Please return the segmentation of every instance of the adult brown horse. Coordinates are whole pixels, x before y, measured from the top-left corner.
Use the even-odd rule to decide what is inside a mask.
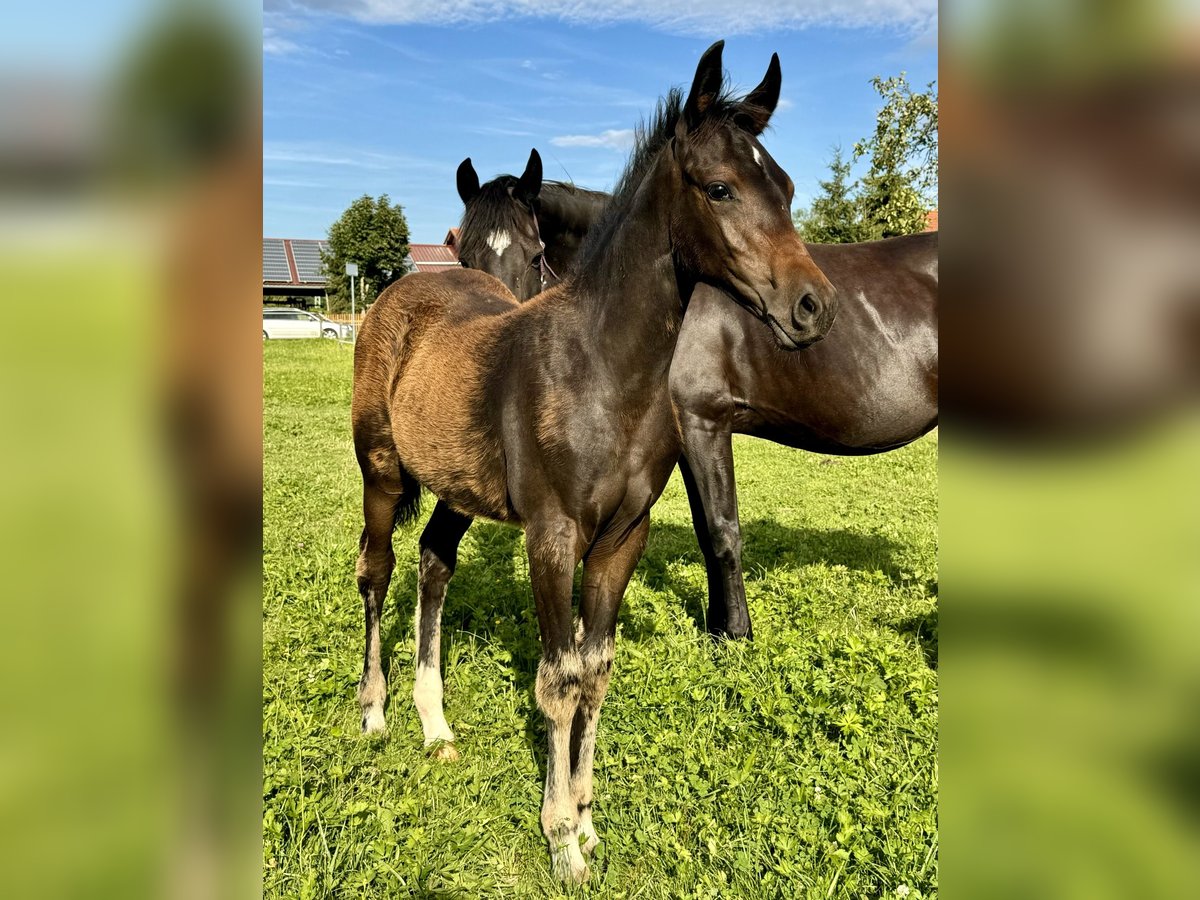
[[[693,292],[674,354],[669,381],[682,428],[684,452],[680,465],[708,575],[708,630],[716,635],[749,636],[751,629],[741,566],[741,540],[732,455],[731,433],[749,434],[805,450],[838,455],[867,455],[898,448],[931,431],[938,419],[938,237],[937,232],[856,244],[806,245],[810,255],[842,297],[837,320],[824,340],[799,355],[783,352],[749,314],[725,300],[718,289],[702,284]],[[542,281],[541,243],[558,273],[570,272],[575,262],[573,249],[603,209],[607,195],[549,181],[537,191],[542,165],[535,150],[523,178],[524,191],[512,192],[513,176],[501,176],[481,188],[469,158],[458,169],[458,190],[466,206],[460,243],[462,264],[497,275],[523,300],[535,295]],[[507,258],[501,261],[480,234],[511,235]]]
[[[549,749],[541,822],[558,877],[581,881],[587,874],[586,858],[597,842],[591,819],[593,749],[598,715],[610,678],[618,607],[647,537],[650,508],[662,491],[681,450],[667,379],[685,304],[699,281],[710,281],[768,325],[790,349],[822,338],[835,316],[836,295],[793,231],[787,207],[791,182],[757,141],[779,99],[780,67],[774,56],[763,82],[741,101],[722,92],[721,42],[702,55],[687,101],[673,89],[640,135],[606,214],[588,232],[574,276],[523,305],[493,276],[470,270],[407,276],[385,290],[367,315],[356,346],[352,416],[355,447],[364,482],[364,529],[356,574],[365,612],[366,647],[359,696],[364,731],[384,729],[385,682],[380,663],[380,612],[394,566],[392,528],[416,514],[422,484],[439,498],[420,540],[417,629],[418,670],[414,695],[429,744],[454,740],[441,711],[438,622],[461,538],[476,515],[523,526],[543,650],[534,694],[546,718]],[[582,559],[584,567],[578,629],[572,618],[573,572]]]

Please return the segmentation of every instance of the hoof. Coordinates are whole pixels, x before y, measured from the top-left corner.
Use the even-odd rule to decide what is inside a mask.
[[[369,736],[374,736],[381,735],[386,732],[386,723],[382,709],[376,707],[363,711],[361,725],[363,734]]]
[[[572,843],[552,851],[552,867],[555,878],[562,882],[580,884],[587,880],[591,874],[577,843]]]
[[[433,759],[442,762],[450,762],[457,761],[460,757],[459,753],[452,742],[443,741],[433,745],[430,749],[430,754]]]
[[[715,643],[720,643],[724,641],[753,641],[753,632],[751,624],[747,623],[744,629],[737,627],[724,627],[709,631],[709,635]]]

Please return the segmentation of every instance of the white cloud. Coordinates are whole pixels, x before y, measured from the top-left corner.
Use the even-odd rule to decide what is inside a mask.
[[[574,135],[562,135],[551,138],[550,143],[556,146],[565,147],[605,147],[617,150],[627,150],[633,146],[634,140],[634,129],[609,129],[595,135],[580,134]]]
[[[281,36],[275,28],[269,27],[263,27],[263,53],[269,55],[287,55],[297,52],[302,48],[295,42]]]
[[[452,165],[444,161],[378,151],[367,148],[353,147],[334,142],[264,142],[263,149],[264,169],[293,171],[308,168],[319,170],[333,168],[387,172],[421,171],[439,176],[454,169]]]
[[[886,28],[925,33],[937,19],[937,0],[743,0],[734,4],[724,0],[611,0],[599,3],[594,0],[288,0],[289,9],[306,8],[319,13],[331,13],[373,23],[408,24],[436,21],[443,24],[477,23],[518,18],[549,18],[573,24],[641,23],[675,34],[717,37],[820,25],[854,28]],[[268,11],[281,0],[267,0]]]

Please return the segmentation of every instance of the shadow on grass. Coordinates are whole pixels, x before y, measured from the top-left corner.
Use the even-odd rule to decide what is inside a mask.
[[[444,660],[447,635],[462,631],[487,642],[498,643],[509,652],[523,687],[533,688],[540,648],[536,613],[525,568],[516,562],[521,535],[517,528],[483,521],[474,522],[460,548],[458,566],[448,588],[442,619]],[[743,569],[747,583],[770,579],[777,570],[794,571],[812,564],[840,565],[860,571],[879,571],[897,584],[904,575],[893,559],[901,547],[885,537],[840,529],[796,528],[766,518],[743,523]],[[636,572],[651,589],[676,595],[700,630],[705,630],[708,585],[674,575],[672,563],[705,564],[693,528],[673,523],[652,523],[648,545]],[[393,577],[392,606],[385,613],[384,659],[391,659],[398,641],[411,639],[417,592],[417,562],[400,560]],[[655,635],[654,615],[625,603],[619,615],[624,639],[642,642]],[[575,593],[578,597],[579,576],[576,572]]]
[[[920,646],[928,666],[935,671],[938,669],[938,612],[936,608],[923,615],[916,616],[898,623],[892,626],[897,632],[914,638]]]
[[[531,709],[537,706],[533,699],[540,648],[536,611],[525,567],[517,562],[522,533],[514,527],[477,520],[461,543],[457,568],[448,588],[442,619],[442,660],[445,667],[451,635],[462,632],[487,643],[498,644],[510,654],[515,687],[529,697]],[[827,530],[787,526],[762,518],[743,524],[743,568],[748,582],[769,579],[776,570],[796,570],[816,562],[883,574],[893,581],[901,581],[902,573],[892,560],[900,546],[885,538],[841,529]],[[705,565],[693,528],[673,523],[652,523],[648,545],[636,572],[652,590],[668,592],[679,598],[700,631],[705,630],[707,599],[706,582],[679,578],[672,572],[674,562]],[[398,642],[412,640],[417,591],[417,559],[398,559],[390,596],[394,602],[385,613],[384,660],[392,660]],[[623,638],[640,643],[653,638],[656,632],[654,611],[625,602],[619,615]],[[546,762],[545,731],[540,715],[529,716],[525,737],[544,779]],[[936,667],[936,617],[933,634],[932,665]],[[388,672],[389,684],[399,683],[399,673]],[[580,574],[577,570],[574,596],[578,599]]]
[[[884,537],[841,529],[819,529],[787,526],[770,519],[758,519],[742,523],[742,566],[746,583],[770,579],[777,570],[795,571],[812,564],[838,565],[865,572],[880,572],[897,584],[904,582],[904,573],[894,560],[902,546]],[[688,613],[701,631],[706,629],[707,584],[673,577],[671,563],[678,562],[705,564],[695,533],[690,526],[653,523],[648,546],[638,570],[651,589],[670,592],[682,600]],[[637,633],[637,623],[632,623],[634,637],[641,638],[649,635]]]
[[[522,536],[519,529],[486,521],[475,521],[461,543],[457,567],[449,584],[442,614],[441,658],[444,672],[455,634],[462,633],[489,644],[499,645],[510,654],[515,689],[529,698],[530,709],[537,709],[534,697],[538,662],[541,654],[539,630],[530,582],[518,559]],[[382,650],[384,660],[393,660],[397,644],[413,640],[417,593],[417,558],[413,556],[398,560],[389,599],[394,601],[387,611]],[[539,714],[528,717],[524,736],[544,781],[546,766],[545,729]],[[402,683],[404,674],[393,670],[386,673],[390,685]],[[395,691],[389,691],[388,706],[396,701]]]
[[[458,564],[449,584],[442,614],[442,659],[445,664],[448,636],[461,630],[487,642],[500,642],[513,657],[514,668],[522,672],[532,666],[534,673],[539,655],[539,638],[531,588],[526,578],[517,576],[514,561],[521,534],[517,528],[481,521],[473,524],[460,546]],[[391,658],[398,642],[412,640],[417,597],[417,560],[398,559],[390,594],[393,604],[384,614],[392,620],[382,641],[384,658]]]

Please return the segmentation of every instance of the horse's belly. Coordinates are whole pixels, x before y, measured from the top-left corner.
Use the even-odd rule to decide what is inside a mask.
[[[511,519],[502,455],[498,442],[466,394],[428,380],[402,379],[395,394],[391,415],[394,442],[403,467],[436,496],[461,513],[504,521]]]

